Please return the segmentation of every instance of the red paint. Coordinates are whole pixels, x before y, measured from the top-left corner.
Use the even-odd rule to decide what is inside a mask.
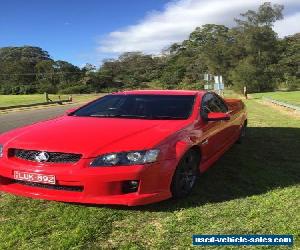
[[[237,140],[241,127],[246,119],[246,112],[243,103],[237,99],[225,100],[229,108],[228,114],[212,113],[208,115],[212,118],[218,118],[218,121],[208,121],[202,118],[199,111],[201,100],[206,91],[190,91],[148,90],[146,91],[127,91],[120,94],[187,95],[196,95],[192,115],[186,120],[147,120],[106,118],[96,119],[92,117],[74,117],[66,115],[52,120],[40,122],[23,128],[16,129],[0,135],[0,144],[4,146],[3,156],[0,160],[0,190],[22,196],[69,202],[108,204],[139,205],[151,203],[166,199],[171,197],[170,186],[173,174],[180,159],[184,153],[192,147],[198,147],[201,154],[200,172],[204,172]],[[90,163],[95,157],[107,153],[146,149],[160,149],[160,154],[157,162],[145,165],[106,167],[90,167]],[[60,152],[81,154],[82,158],[75,164],[40,163],[23,160],[9,156],[8,151],[12,148],[56,152]],[[55,190],[43,187],[29,186],[14,182],[14,171],[21,171],[55,176],[57,185],[69,187],[82,187],[83,191],[77,191]],[[121,187],[123,182],[129,180],[140,180],[138,192],[124,194]]]
[[[210,113],[209,113],[207,117],[207,121],[215,121],[230,120],[230,115],[225,113],[219,112],[212,112]]]

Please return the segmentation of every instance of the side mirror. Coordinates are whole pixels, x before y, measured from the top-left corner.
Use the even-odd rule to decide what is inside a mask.
[[[226,120],[230,120],[230,115],[226,113],[218,112],[211,112],[207,114],[206,120],[209,121],[217,121]]]
[[[77,108],[72,108],[65,111],[66,116],[67,115],[68,115],[75,111]]]

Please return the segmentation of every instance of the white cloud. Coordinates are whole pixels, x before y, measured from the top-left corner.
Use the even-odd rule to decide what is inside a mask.
[[[300,12],[295,13],[295,14],[288,16],[284,19],[276,22],[274,26],[274,30],[278,33],[279,37],[282,37],[290,35],[296,33],[300,32]]]
[[[190,33],[198,26],[209,23],[222,24],[229,26],[233,25],[233,18],[238,16],[249,9],[255,9],[265,1],[259,0],[180,0],[173,1],[166,5],[164,10],[160,12],[151,12],[142,20],[138,23],[110,33],[99,41],[98,51],[108,53],[114,53],[118,54],[127,51],[142,51],[146,53],[160,53],[162,49],[175,42],[179,42],[187,38]],[[300,12],[300,0],[273,0],[272,3],[284,4],[292,14],[286,13],[286,18],[276,24],[275,28],[281,36],[290,34],[296,32],[300,22],[299,18]]]

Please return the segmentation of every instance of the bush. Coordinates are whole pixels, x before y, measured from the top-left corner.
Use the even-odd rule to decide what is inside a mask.
[[[23,94],[31,94],[36,93],[37,90],[35,85],[26,85],[28,84],[16,85],[18,86],[11,84],[13,85],[5,84],[1,86],[0,87],[0,94],[4,94],[7,95],[12,94],[16,95]]]
[[[1,82],[0,89],[0,94],[4,94],[7,95],[12,94],[12,86],[8,84],[2,84]]]

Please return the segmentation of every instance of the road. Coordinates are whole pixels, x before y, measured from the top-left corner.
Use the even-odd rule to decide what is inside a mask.
[[[66,110],[79,106],[80,104],[76,103],[78,104],[68,104],[51,107],[49,107],[42,109],[35,109],[23,111],[16,111],[5,114],[0,114],[0,133],[19,127],[26,125],[28,125],[39,121],[48,119],[59,116],[65,113]]]

